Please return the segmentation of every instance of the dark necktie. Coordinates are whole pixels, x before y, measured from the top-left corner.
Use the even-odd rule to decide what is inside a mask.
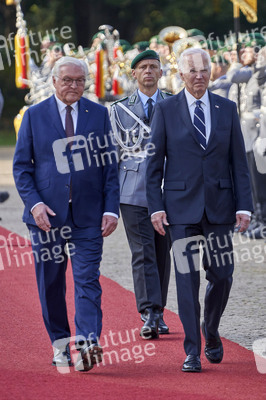
[[[72,109],[72,107],[68,105],[66,107],[65,125],[65,129],[66,135],[68,138],[74,136],[74,126],[72,117],[71,113]]]
[[[197,100],[195,109],[194,114],[194,120],[193,122],[198,140],[201,146],[205,151],[206,147],[206,130],[204,112],[201,105],[201,100]]]
[[[153,101],[150,97],[147,102],[148,104],[148,120],[150,121],[153,108]]]
[[[72,108],[71,106],[67,105],[66,108],[65,124],[65,128],[66,136],[69,138],[74,136],[74,126],[72,116],[71,114]],[[69,199],[71,202],[72,198],[72,181],[70,178],[70,186]],[[72,144],[72,143],[69,144],[71,150]]]

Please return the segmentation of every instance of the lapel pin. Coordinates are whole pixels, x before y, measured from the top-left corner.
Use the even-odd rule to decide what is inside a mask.
[[[88,112],[87,108],[85,111]]]
[[[217,105],[214,106],[217,108],[219,108],[219,106]]]

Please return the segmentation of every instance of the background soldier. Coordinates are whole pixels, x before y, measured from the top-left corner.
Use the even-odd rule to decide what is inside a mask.
[[[255,209],[254,219],[246,235],[257,239],[264,238],[263,234],[266,218],[266,205],[264,205],[266,176],[259,173],[257,168],[253,150],[254,144],[257,137],[259,135],[261,99],[261,88],[259,84],[259,78],[263,75],[263,71],[256,66],[257,53],[260,45],[264,43],[264,39],[257,35],[254,40],[244,41],[245,47],[242,51],[241,60],[242,64],[237,64],[229,71],[227,75],[231,82],[236,84],[240,84],[240,119],[251,178],[252,192]]]
[[[132,73],[138,84],[138,88],[132,95],[113,104],[111,108],[111,121],[114,134],[119,146],[120,161],[119,165],[120,187],[120,207],[128,241],[132,255],[132,267],[135,293],[138,312],[141,313],[141,318],[144,323],[140,333],[143,338],[157,338],[159,334],[169,333],[169,329],[163,319],[163,309],[166,303],[170,271],[170,265],[169,242],[167,237],[162,237],[153,229],[148,212],[145,185],[146,157],[151,150],[149,146],[150,132],[150,121],[153,104],[163,99],[169,95],[158,90],[158,82],[162,74],[159,55],[154,50],[147,50],[137,55],[131,63]]]

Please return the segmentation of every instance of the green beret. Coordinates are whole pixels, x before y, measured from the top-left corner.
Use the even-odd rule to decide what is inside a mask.
[[[92,37],[92,41],[93,41],[97,38],[103,39],[104,34],[104,30],[100,30],[99,32],[95,33]]]
[[[43,41],[51,42],[52,43],[56,42],[57,39],[56,38],[54,35],[45,35],[42,40]]]
[[[149,48],[149,42],[147,41],[139,41],[141,42],[136,42],[133,46],[133,47],[138,49],[139,51],[143,51]]]
[[[241,42],[243,47],[252,47],[261,46],[261,47],[265,46],[265,40],[263,36],[259,33],[257,32],[253,33],[255,32],[245,35]]]
[[[217,41],[213,40],[211,40],[207,39],[206,41],[202,41],[200,42],[201,46],[203,49],[214,50],[218,50],[219,46]]]
[[[163,44],[163,42],[160,38],[159,35],[154,35],[156,36],[152,36],[149,41],[149,43],[152,43]]]
[[[138,54],[133,60],[131,64],[131,68],[134,69],[137,63],[143,60],[148,59],[154,59],[159,61],[160,63],[160,58],[158,53],[157,53],[153,50],[147,50]]]
[[[192,29],[187,30],[187,33],[188,37],[198,36],[199,35],[204,36],[204,34],[201,30],[194,28]]]
[[[211,62],[213,63],[225,65],[228,65],[228,61],[224,59],[224,58],[221,54],[217,54],[212,57],[211,58]]]
[[[53,44],[48,47],[49,50],[53,50],[57,52],[59,51],[63,51],[63,45],[64,44],[57,42]]]

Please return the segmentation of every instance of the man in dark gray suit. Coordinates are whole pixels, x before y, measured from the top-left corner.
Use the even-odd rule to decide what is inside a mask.
[[[158,90],[158,81],[162,74],[159,56],[154,50],[147,50],[136,56],[131,65],[132,73],[138,84],[138,88],[132,95],[113,104],[111,108],[111,121],[114,134],[119,147],[120,160],[119,165],[120,189],[120,204],[121,212],[129,245],[132,253],[132,266],[134,285],[137,307],[144,325],[141,330],[140,334],[144,339],[157,338],[159,334],[166,334],[170,331],[163,319],[163,309],[166,303],[170,271],[169,241],[167,237],[163,237],[156,232],[152,226],[148,212],[145,187],[146,157],[153,152],[150,142],[150,121],[153,104],[163,99],[169,95]]]
[[[221,363],[223,356],[223,347],[218,331],[220,320],[226,306],[231,288],[234,265],[232,243],[232,233],[235,223],[240,232],[245,231],[248,227],[253,206],[244,144],[235,103],[207,91],[211,68],[209,55],[203,49],[186,49],[180,57],[179,66],[180,75],[185,84],[185,89],[175,96],[156,104],[151,125],[152,131],[152,143],[156,149],[156,153],[147,159],[147,197],[153,226],[160,234],[165,235],[164,225],[169,225],[174,256],[179,313],[185,332],[184,348],[187,356],[182,368],[184,372],[201,372],[200,354],[201,350],[199,289],[200,284],[199,257],[202,247],[203,253],[203,264],[208,282],[205,296],[204,319],[202,326],[202,332],[205,338],[205,356],[212,363]]]

